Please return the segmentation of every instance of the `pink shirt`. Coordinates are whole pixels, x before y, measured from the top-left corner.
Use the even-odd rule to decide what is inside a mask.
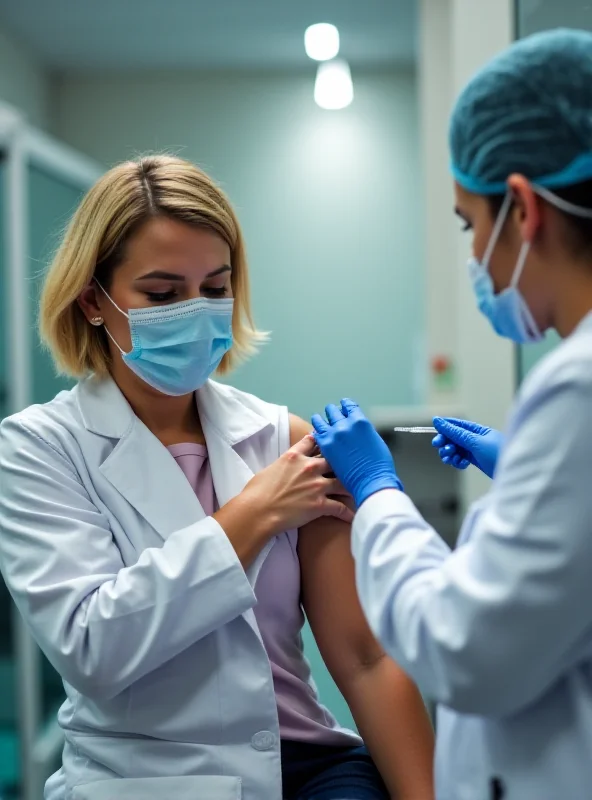
[[[304,623],[304,616],[300,602],[300,565],[296,549],[298,533],[285,533],[278,536],[260,571],[255,588],[257,603],[254,611],[271,666],[277,705],[281,739],[332,745],[355,745],[361,742],[353,733],[341,728],[331,713],[320,704],[312,682],[308,663],[304,657],[301,630]],[[188,443],[172,446],[168,448],[192,486],[206,515],[211,516],[218,508],[206,448],[200,445]]]

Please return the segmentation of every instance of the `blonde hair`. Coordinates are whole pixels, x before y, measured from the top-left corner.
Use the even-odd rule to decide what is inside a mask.
[[[89,324],[77,301],[81,293],[90,283],[95,275],[108,282],[112,272],[124,257],[127,242],[145,221],[160,215],[210,230],[220,236],[231,247],[231,281],[234,298],[233,344],[222,360],[217,372],[224,374],[239,362],[255,352],[258,344],[266,339],[266,335],[255,328],[251,312],[248,271],[244,242],[238,221],[225,195],[204,172],[191,163],[177,157],[158,155],[120,164],[101,177],[85,196],[70,223],[45,279],[40,305],[39,324],[41,338],[50,351],[58,370],[72,377],[81,378],[92,373],[101,377],[108,373],[110,363],[109,350],[103,329]]]

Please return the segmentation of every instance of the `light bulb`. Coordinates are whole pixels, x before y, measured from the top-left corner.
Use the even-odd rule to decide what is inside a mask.
[[[337,59],[319,64],[314,89],[314,100],[321,108],[329,110],[338,110],[349,106],[353,100],[354,92],[350,69],[346,61]]]
[[[340,45],[339,34],[337,29],[334,25],[327,23],[321,23],[310,26],[306,29],[304,39],[306,52],[309,58],[318,61],[324,61],[332,59],[338,54]]]

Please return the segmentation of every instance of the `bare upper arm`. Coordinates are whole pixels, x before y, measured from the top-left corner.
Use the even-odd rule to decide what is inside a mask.
[[[359,601],[355,584],[355,571],[350,542],[351,525],[330,517],[323,517],[306,525],[299,530],[298,553],[301,567],[302,593],[302,603],[321,654],[332,676],[340,688],[361,669],[373,663],[384,654],[382,649],[374,637],[366,621]],[[291,444],[295,443],[310,432],[310,424],[290,414]]]

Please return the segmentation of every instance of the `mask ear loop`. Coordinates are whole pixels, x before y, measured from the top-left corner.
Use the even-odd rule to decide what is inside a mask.
[[[512,193],[508,191],[505,196],[496,221],[488,244],[483,257],[482,264],[485,269],[489,272],[489,262],[502,230],[503,226],[506,222],[507,216],[513,201]]]
[[[531,242],[523,242],[519,255],[515,270],[509,287],[516,289],[522,274],[531,246]],[[527,303],[522,298],[521,307],[522,314],[530,334],[538,339],[542,339],[542,334]]]
[[[96,277],[94,277],[93,280],[115,308],[129,320],[129,315],[120,308],[106,291]],[[103,322],[103,327],[108,336],[120,352],[122,356],[126,355],[125,351],[122,349],[110,332],[105,324]]]
[[[531,242],[523,242],[519,254],[518,260],[510,284],[510,288],[515,288],[519,283],[531,246]]]
[[[521,246],[517,262],[511,279],[509,288],[515,289],[518,285],[524,270],[525,264],[531,248],[531,242],[524,241]],[[531,329],[531,333],[540,334],[533,317],[525,303],[523,305],[528,313],[528,324]]]
[[[93,280],[115,308],[129,320],[129,314],[128,314],[120,308],[106,291],[102,285],[95,276]]]
[[[487,267],[492,254],[502,229],[506,221],[508,213],[513,202],[513,196],[510,190],[506,194],[497,219],[487,248],[484,256],[483,263]],[[531,246],[531,242],[523,242],[510,284],[512,288],[516,287],[521,277]]]
[[[509,190],[505,197],[499,213],[487,248],[482,262],[485,268],[488,270],[489,261],[499,238],[502,228],[506,221],[508,213],[513,203],[513,195]],[[523,242],[510,284],[510,288],[516,288],[524,269],[531,246],[531,242]],[[540,338],[540,332],[532,315],[525,303],[523,303],[523,307],[527,320],[527,325],[530,329],[530,332]]]

